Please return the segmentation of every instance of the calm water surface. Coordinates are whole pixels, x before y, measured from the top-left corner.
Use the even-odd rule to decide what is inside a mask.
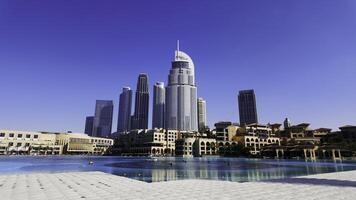
[[[20,156],[12,156],[10,157],[4,156],[0,158],[0,174],[11,173],[46,172],[62,172],[85,171],[99,171],[127,177],[148,182],[164,181],[182,179],[206,179],[225,180],[242,182],[247,181],[256,181],[322,173],[339,171],[356,170],[356,161],[351,161],[336,162],[330,161],[307,162],[300,160],[281,160],[259,159],[235,158],[206,157],[200,158],[177,158],[173,157],[169,158],[125,157],[110,157],[76,156],[52,156],[42,157]],[[95,165],[88,165],[88,161],[93,161]]]

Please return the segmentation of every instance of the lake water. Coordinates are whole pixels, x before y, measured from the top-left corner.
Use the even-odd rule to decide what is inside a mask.
[[[100,171],[144,181],[151,182],[184,179],[204,179],[225,180],[241,182],[250,181],[255,181],[284,178],[296,176],[339,171],[356,170],[356,161],[350,161],[336,162],[330,161],[320,161],[316,162],[297,160],[282,160],[260,159],[234,158],[209,157],[195,158],[181,158],[169,157],[165,158],[131,157],[110,157],[76,156],[50,156],[42,157],[20,156],[12,156],[10,157],[4,156],[0,158],[0,174],[11,173],[50,172],[96,171]],[[89,161],[93,161],[94,165],[88,165]]]

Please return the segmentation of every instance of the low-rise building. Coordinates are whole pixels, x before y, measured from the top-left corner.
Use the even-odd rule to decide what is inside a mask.
[[[228,127],[232,126],[232,122],[227,122],[223,121],[221,122],[215,123],[215,128],[216,140],[219,141],[231,141],[232,137],[236,135],[236,130],[235,132],[229,131]]]
[[[260,154],[260,150],[265,146],[275,144],[280,145],[280,139],[277,137],[261,137],[250,135],[246,135],[248,136],[238,136],[239,139],[242,139],[238,141],[244,145],[244,146],[249,148],[250,149],[250,153],[254,155]]]
[[[53,155],[62,154],[62,147],[55,144],[55,137],[52,135],[43,135],[39,132],[29,131],[7,130],[0,130],[0,154],[3,155],[12,155],[10,154],[24,155],[28,154],[37,155],[37,154],[42,155],[52,154]]]
[[[178,139],[180,132],[176,130],[156,129],[142,129],[138,130],[133,130],[126,134],[120,134],[118,141],[118,152],[123,155],[143,155],[162,156],[166,155],[167,156],[171,156],[175,155],[175,141]]]
[[[176,155],[178,156],[189,157],[193,157],[193,156],[197,157],[211,155],[216,155],[218,147],[217,149],[216,139],[211,138],[193,137],[183,137],[185,138],[178,139],[176,142]]]
[[[0,130],[0,154],[5,155],[17,154],[30,155],[49,155],[72,154],[104,154],[113,144],[113,140],[105,138],[101,138],[91,137],[85,134],[64,133],[44,132],[28,131],[6,130]]]
[[[289,127],[285,130],[289,137],[290,138],[303,138],[308,136],[308,133],[311,133],[309,129],[308,128],[310,124],[308,123],[300,123],[302,124],[294,125]]]
[[[52,133],[56,135],[56,143],[63,146],[63,153],[66,154],[94,154],[101,155],[105,153],[113,144],[113,140],[112,139],[96,137],[92,137],[85,134],[71,133]]]
[[[238,131],[238,132],[236,136],[236,140],[245,147],[249,148],[251,154],[256,155],[260,154],[261,149],[265,146],[275,144],[280,145],[280,138],[275,136],[275,132],[270,125],[252,124],[241,127]]]

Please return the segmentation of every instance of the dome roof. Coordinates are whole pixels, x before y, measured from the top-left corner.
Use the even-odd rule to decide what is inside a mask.
[[[178,50],[175,51],[175,56],[174,61],[184,61],[189,63],[189,67],[193,72],[194,75],[194,65],[193,61],[189,55],[182,51]]]

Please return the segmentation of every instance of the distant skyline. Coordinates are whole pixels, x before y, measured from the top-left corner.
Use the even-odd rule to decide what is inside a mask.
[[[116,130],[119,96],[123,87],[128,86],[135,89],[138,73],[147,73],[149,77],[149,92],[153,95],[153,86],[155,82],[161,81],[167,84],[167,75],[170,69],[176,46],[176,39],[180,39],[180,49],[193,57],[198,97],[203,97],[207,103],[208,126],[212,127],[216,121],[239,121],[237,99],[239,90],[255,89],[258,117],[260,123],[282,123],[287,116],[295,124],[305,122],[310,123],[312,128],[329,127],[335,130],[340,126],[348,124],[356,125],[356,84],[354,80],[356,75],[356,1],[350,0],[272,0],[268,1],[254,0],[219,1],[215,0],[197,1],[182,0],[178,1],[163,0],[153,1],[101,1],[97,0],[79,1],[45,1],[5,0],[0,2],[0,73],[1,77],[0,92],[0,129],[6,129],[84,132],[86,116],[93,115],[96,99],[114,100],[114,117],[112,130]],[[149,127],[152,121],[152,96],[150,95]]]

